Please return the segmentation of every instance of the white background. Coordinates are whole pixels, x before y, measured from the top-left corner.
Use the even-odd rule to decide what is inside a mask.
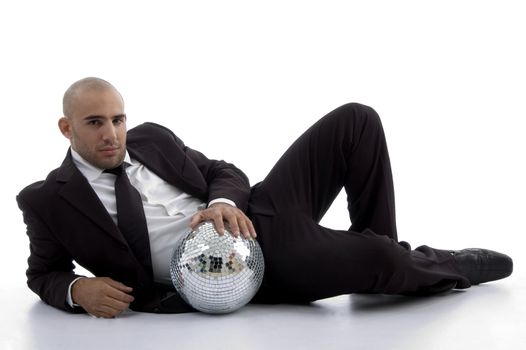
[[[525,168],[526,16],[520,1],[268,1],[22,1],[0,2],[0,110],[2,114],[1,171],[2,226],[0,250],[1,290],[24,286],[28,241],[14,196],[26,185],[43,178],[63,160],[68,144],[57,129],[63,91],[74,81],[87,76],[99,76],[113,83],[125,98],[129,128],[147,120],[167,125],[190,146],[212,157],[233,162],[246,172],[253,184],[261,180],[288,145],[317,119],[343,103],[354,101],[373,106],[382,118],[389,146],[395,183],[399,237],[415,246],[425,244],[440,248],[487,247],[513,255],[516,264],[515,279],[520,272],[526,205]],[[347,229],[349,224],[342,197],[322,222],[331,227]]]

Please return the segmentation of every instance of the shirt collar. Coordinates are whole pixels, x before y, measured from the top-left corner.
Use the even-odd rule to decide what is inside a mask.
[[[99,168],[91,164],[86,160],[77,152],[71,147],[71,152],[74,163],[81,173],[85,176],[88,181],[92,181],[96,179],[103,173],[104,169]],[[124,161],[126,163],[131,164],[131,159],[126,149]]]

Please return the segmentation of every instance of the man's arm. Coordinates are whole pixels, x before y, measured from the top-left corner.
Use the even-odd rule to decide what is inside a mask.
[[[250,192],[250,185],[247,176],[238,168],[234,165],[221,160],[213,160],[208,158],[203,154],[186,146],[184,146],[185,153],[197,166],[203,175],[208,186],[208,202],[218,198],[226,198],[232,200],[236,205],[236,207],[245,212],[248,207],[248,203]]]
[[[183,141],[178,137],[169,129],[161,125],[149,122],[141,125],[133,129],[129,130],[128,139],[130,143],[140,147],[146,143],[153,142],[159,147],[168,158],[173,157],[173,163],[185,169],[184,176],[197,177],[203,178],[201,183],[206,183],[208,195],[207,202],[220,198],[226,198],[233,201],[240,210],[246,211],[250,193],[250,186],[248,178],[242,171],[232,164],[221,160],[210,159],[200,152],[185,145]]]
[[[17,200],[19,207],[22,211],[24,221],[27,227],[27,234],[30,240],[30,255],[28,259],[28,268],[26,272],[28,286],[32,290],[45,302],[50,305],[63,310],[71,312],[82,312],[83,310],[79,308],[72,308],[67,304],[66,299],[68,288],[71,282],[76,278],[82,277],[73,273],[74,266],[72,259],[59,242],[54,237],[46,225],[24,199],[22,195],[18,195]]]
[[[224,234],[224,222],[228,223],[232,233],[236,236],[242,235],[246,238],[256,238],[256,233],[251,220],[244,214],[248,206],[248,201],[250,193],[250,186],[248,178],[241,170],[230,163],[220,160],[212,160],[208,158],[203,154],[186,146],[174,136],[182,145],[186,155],[189,158],[195,163],[203,175],[209,187],[209,192],[208,199],[209,203],[220,198],[226,198],[234,202],[235,206],[225,203],[218,202],[210,205],[207,209],[200,211],[193,216],[190,225],[193,229],[201,222],[209,220],[213,221],[216,229],[220,234]]]
[[[26,201],[19,195],[17,200],[27,226],[27,231],[30,241],[30,255],[28,259],[27,280],[28,286],[46,303],[57,308],[70,312],[87,312],[98,317],[114,317],[127,309],[134,298],[130,295],[132,288],[106,277],[97,277],[89,278],[77,275],[73,273],[74,266],[71,258],[44,223]],[[67,301],[67,297],[71,286],[71,301],[79,307],[73,307]]]
[[[207,158],[204,154],[187,146],[169,129],[154,123],[145,123],[139,127],[143,132],[135,134],[135,138],[142,133],[148,134],[155,139],[169,157],[171,146],[183,152],[185,161],[184,168],[194,177],[201,175],[207,187],[208,203],[220,198],[225,198],[234,202],[235,206],[220,202],[211,204],[208,208],[195,214],[191,222],[191,227],[195,227],[199,223],[206,220],[212,220],[217,230],[222,234],[224,229],[223,221],[227,222],[235,235],[243,234],[244,237],[256,237],[256,233],[250,219],[245,215],[251,190],[248,178],[241,170],[233,165],[222,160],[215,160]],[[178,157],[180,153],[174,152],[174,158]],[[190,169],[196,169],[193,174]]]

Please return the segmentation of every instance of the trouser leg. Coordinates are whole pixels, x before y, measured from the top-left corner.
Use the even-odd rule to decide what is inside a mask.
[[[259,238],[264,250],[266,266],[265,281],[255,301],[266,302],[307,302],[343,294],[357,293],[416,294],[424,294],[428,287],[451,282],[459,287],[467,287],[470,283],[456,270],[453,260],[448,252],[423,246],[411,251],[385,235],[379,235],[367,229],[361,232],[333,230],[321,226],[308,217],[296,211],[284,211],[274,216],[255,216],[254,221],[258,230],[272,234],[264,234]]]
[[[379,234],[385,235],[396,240],[396,228],[394,194],[390,162],[385,137],[379,116],[372,108],[358,104],[347,104],[329,113],[310,128],[289,148],[266,177],[257,187],[252,198],[254,206],[270,206],[275,213],[292,208],[319,222],[342,188],[345,187],[348,199],[349,213],[353,231],[361,231],[368,228]]]
[[[311,127],[290,147],[263,181],[253,189],[249,213],[254,221],[265,256],[267,267],[266,278],[262,294],[274,293],[278,300],[285,298],[307,301],[340,294],[359,292],[392,293],[415,292],[425,287],[449,280],[459,282],[465,285],[466,281],[454,268],[451,256],[446,252],[424,247],[412,251],[397,243],[393,186],[389,159],[385,138],[379,117],[371,108],[357,104],[348,104],[334,110]],[[352,226],[349,231],[338,231],[321,227],[318,223],[343,186],[347,192]]]

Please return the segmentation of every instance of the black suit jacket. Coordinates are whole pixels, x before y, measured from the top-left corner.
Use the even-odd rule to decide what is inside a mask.
[[[26,187],[17,197],[18,204],[23,213],[30,242],[30,253],[27,272],[28,285],[45,302],[60,309],[74,311],[65,301],[69,284],[78,276],[73,271],[73,259],[96,276],[108,276],[134,288],[134,301],[130,308],[140,311],[159,311],[160,293],[153,281],[152,274],[137,261],[124,238],[87,181],[73,163],[69,151],[62,165],[50,173],[46,179]],[[207,202],[212,199],[223,197],[233,200],[240,209],[247,210],[250,188],[247,177],[236,167],[223,161],[212,160],[188,147],[168,129],[152,123],[146,123],[128,131],[127,148],[131,157],[138,160],[163,179],[189,194]]]

